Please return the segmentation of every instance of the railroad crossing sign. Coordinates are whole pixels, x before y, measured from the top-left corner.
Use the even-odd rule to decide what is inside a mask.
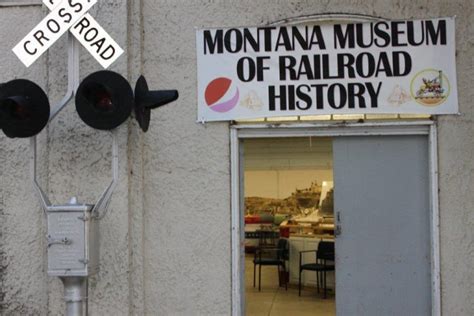
[[[123,49],[119,46],[88,12],[99,0],[43,0],[43,2],[51,11],[34,29],[13,48],[13,51],[22,62],[28,67],[32,64],[60,38],[68,29],[75,37],[93,56],[104,68],[108,67],[123,53]]]

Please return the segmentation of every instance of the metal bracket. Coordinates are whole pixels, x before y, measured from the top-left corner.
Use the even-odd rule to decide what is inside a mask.
[[[72,244],[72,240],[71,240],[66,237],[65,237],[61,239],[57,239],[53,238],[50,236],[48,236],[48,243],[47,247],[49,248],[53,245],[57,244],[62,245],[70,245]]]
[[[68,32],[68,86],[66,94],[62,99],[53,109],[50,114],[49,122],[53,120],[58,113],[64,108],[73,97],[79,83],[79,46],[77,40]],[[46,216],[47,207],[51,206],[51,202],[40,186],[37,180],[37,140],[36,136],[30,137],[30,172],[33,185],[40,199],[44,214]]]
[[[83,215],[84,216],[79,216],[78,219],[85,222],[89,220],[88,219],[87,217]]]
[[[30,169],[32,182],[35,189],[40,199],[43,210],[44,215],[46,216],[47,208],[52,205],[47,196],[41,188],[37,181],[37,147],[36,136],[34,136],[30,138]]]
[[[68,87],[65,95],[59,103],[52,109],[49,120],[51,122],[57,115],[71,100],[74,96],[79,85],[79,42],[68,32]],[[112,143],[112,180],[108,186],[99,198],[92,211],[93,216],[98,219],[102,219],[106,214],[111,197],[118,180],[118,132],[116,128],[112,133],[113,140]],[[30,167],[32,183],[40,199],[44,215],[46,216],[47,211],[52,205],[48,197],[42,189],[37,180],[37,138],[35,136],[30,138]]]
[[[68,86],[67,91],[65,95],[62,99],[52,110],[50,116],[49,121],[52,121],[56,116],[68,103],[74,96],[78,86],[79,86],[79,44],[77,40],[68,31]]]
[[[83,264],[86,265],[90,262],[89,261],[88,259],[79,259],[78,261]]]
[[[99,220],[103,218],[106,214],[108,210],[109,203],[113,192],[117,184],[118,180],[118,132],[117,128],[112,131],[113,142],[112,140],[112,180],[109,185],[102,194],[94,206],[91,213],[93,217]]]

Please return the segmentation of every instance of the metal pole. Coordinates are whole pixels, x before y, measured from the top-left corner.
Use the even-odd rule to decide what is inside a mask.
[[[64,285],[64,296],[66,307],[65,316],[82,316],[87,315],[87,298],[86,294],[87,278],[85,277],[62,277],[61,279]]]
[[[51,111],[49,121],[52,121],[56,116],[69,102],[74,96],[76,91],[79,84],[79,44],[77,40],[71,35],[73,34],[68,33],[68,83],[67,92],[61,100]]]
[[[51,111],[49,121],[52,121],[56,116],[69,102],[73,98],[79,84],[79,42],[68,32],[68,86],[66,94],[61,100]],[[46,216],[46,208],[51,205],[50,201],[45,193],[41,188],[37,181],[37,140],[36,136],[30,137],[30,168],[31,178],[34,187],[40,199],[45,214]]]

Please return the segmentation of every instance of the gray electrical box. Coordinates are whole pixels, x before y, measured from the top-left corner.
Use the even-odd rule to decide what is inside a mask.
[[[98,272],[99,268],[99,239],[98,220],[92,213],[93,205],[87,204],[79,204],[75,198],[72,198],[68,205],[53,205],[47,207],[47,213],[48,231],[47,235],[48,267],[48,275],[53,276],[65,277],[68,276],[89,276]]]

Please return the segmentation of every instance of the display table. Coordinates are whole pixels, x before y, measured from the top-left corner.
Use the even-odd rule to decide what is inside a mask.
[[[332,216],[331,218],[323,219],[318,222],[312,221],[310,222],[301,220],[297,222],[292,220],[290,223],[280,225],[280,229],[284,228],[290,231],[291,235],[312,236],[316,236],[328,234],[329,235],[334,235],[334,224]]]
[[[291,235],[289,239],[289,268],[290,284],[298,285],[299,275],[299,251],[316,250],[321,240],[328,241],[334,241],[333,237],[329,235],[313,235],[305,236],[301,235],[299,236]],[[308,271],[302,271],[302,285],[315,287],[317,286],[316,279],[316,272]],[[334,271],[327,272],[327,286],[334,291],[335,287],[335,276]],[[315,262],[316,255],[315,252],[303,253],[303,264]]]

